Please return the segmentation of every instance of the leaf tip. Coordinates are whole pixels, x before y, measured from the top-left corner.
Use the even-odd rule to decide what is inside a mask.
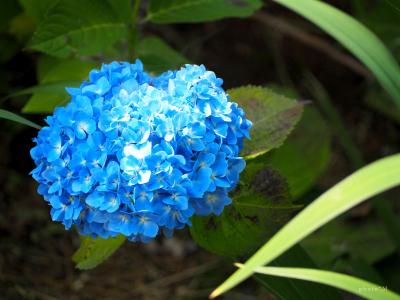
[[[214,299],[222,294],[222,290],[221,292],[220,288],[215,289],[209,296],[209,299]]]

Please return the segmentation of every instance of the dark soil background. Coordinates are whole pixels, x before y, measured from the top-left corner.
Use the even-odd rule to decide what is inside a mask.
[[[33,167],[29,153],[36,130],[0,120],[0,299],[164,299],[206,299],[208,295],[233,269],[230,261],[225,261],[199,248],[191,239],[187,230],[180,232],[171,239],[161,238],[149,244],[125,243],[121,249],[107,261],[92,271],[78,271],[70,259],[79,244],[79,239],[75,231],[66,232],[61,225],[51,222],[48,206],[36,192],[36,184],[28,174]],[[232,19],[204,24],[164,26],[146,25],[144,32],[160,35],[195,63],[202,63],[224,80],[226,88],[249,84],[258,85],[277,84],[296,89],[304,99],[312,99],[304,84],[304,71],[312,72],[326,88],[354,138],[368,161],[399,150],[400,146],[399,125],[368,107],[363,100],[373,78],[356,60],[335,42],[311,24],[282,8],[272,5],[256,16],[246,19]],[[21,51],[1,67],[0,75],[5,87],[10,87],[14,90],[36,84],[35,75],[36,54],[26,51]],[[319,185],[320,190],[328,188],[353,170],[343,153],[334,140],[331,164]],[[275,299],[266,291],[250,281],[227,294],[224,299]],[[316,43],[309,43],[294,33],[279,27],[280,21],[314,37]],[[4,102],[10,110],[18,111],[24,103],[24,98]],[[362,218],[371,211],[367,204],[355,210],[355,215]],[[333,1],[344,10],[350,10],[347,1]],[[32,116],[31,119],[41,123],[42,116]],[[321,49],[321,44],[330,46],[329,51]],[[6,95],[9,91],[1,88],[2,95]]]

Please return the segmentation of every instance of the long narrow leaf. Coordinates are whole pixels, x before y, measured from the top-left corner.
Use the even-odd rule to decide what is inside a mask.
[[[348,210],[367,199],[373,196],[400,184],[400,153],[377,161],[359,170],[348,177],[323,194],[300,213],[287,224],[247,261],[243,268],[237,271],[231,276],[210,295],[214,298],[232,288],[250,276],[256,267],[262,266],[270,262],[292,246],[323,225],[342,213]]]
[[[0,118],[1,118],[9,120],[23,124],[37,129],[39,129],[42,127],[35,123],[22,117],[18,115],[13,113],[6,110],[0,109]]]
[[[377,285],[368,281],[347,275],[334,272],[314,269],[304,268],[269,267],[258,267],[253,270],[257,273],[288,278],[310,281],[327,285],[347,291],[367,299],[394,300],[399,300],[400,296],[389,290],[385,287]],[[238,268],[244,265],[238,264],[237,263]]]
[[[355,19],[343,12],[321,1],[315,0],[274,0],[277,2],[296,12],[316,24],[339,41],[344,46],[363,62],[371,71],[376,77],[381,84],[392,97],[400,108],[400,67],[393,56],[377,36],[367,28]]]

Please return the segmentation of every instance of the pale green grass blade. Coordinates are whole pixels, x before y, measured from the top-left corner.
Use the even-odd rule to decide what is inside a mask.
[[[9,120],[16,122],[32,127],[36,129],[40,129],[42,127],[35,123],[18,115],[6,110],[0,109],[0,118],[6,119]]]
[[[345,13],[321,1],[313,0],[276,0],[274,1],[281,4],[301,15],[320,27],[335,38],[345,47],[364,63],[376,77],[379,82],[392,97],[400,108],[400,67],[393,56],[378,37],[372,32],[358,21]]]
[[[258,267],[253,270],[257,273],[288,278],[310,281],[331,286],[337,288],[344,290],[367,299],[394,300],[399,300],[400,296],[389,290],[385,287],[377,285],[368,281],[347,275],[334,272],[314,269],[302,268],[271,267],[270,267]],[[238,268],[243,265],[237,264]]]
[[[308,235],[337,216],[369,198],[391,188],[400,184],[400,154],[398,154],[381,159],[362,168],[345,179],[323,194],[300,213],[287,224],[248,260],[242,269],[237,271],[231,276],[211,294],[213,298],[232,288],[250,276],[254,272],[254,268],[267,264]]]

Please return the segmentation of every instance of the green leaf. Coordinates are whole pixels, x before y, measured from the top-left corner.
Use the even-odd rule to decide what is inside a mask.
[[[400,16],[400,1],[396,0],[387,0],[383,1],[379,1],[375,3],[365,3],[361,4],[363,9],[363,11],[356,12],[356,17],[379,36],[392,51],[396,58],[400,59],[400,48],[398,42],[398,37],[400,33],[400,25],[398,21]]]
[[[400,106],[400,67],[392,55],[378,37],[363,25],[355,19],[335,8],[321,1],[311,0],[299,0],[295,1],[289,0],[274,0],[279,3],[293,10],[313,22],[335,38],[366,65],[376,77],[381,84],[392,97],[398,106]]]
[[[267,239],[273,235],[281,226],[287,222],[292,214],[301,207],[291,204],[288,188],[284,181],[277,172],[271,169],[267,169],[255,174],[254,178],[259,178],[254,187],[263,182],[269,182],[256,190],[243,186],[239,187],[240,192],[233,196],[233,204],[226,207],[220,216],[207,216],[205,217],[195,216],[191,218],[192,224],[190,228],[191,235],[197,244],[211,252],[219,255],[235,258],[251,254],[255,250]]]
[[[26,119],[18,115],[13,113],[6,110],[0,109],[0,118],[6,119],[9,120],[22,124],[32,127],[36,129],[40,129],[41,127],[33,122]]]
[[[66,87],[79,87],[82,80],[87,78],[90,70],[98,66],[98,63],[90,61],[85,61],[70,59],[69,60],[55,61],[52,67],[47,69],[46,72],[40,64],[39,65],[40,75],[42,78],[40,85],[23,90],[10,95],[13,97],[25,94],[33,93],[33,95],[23,109],[23,112],[28,113],[49,113],[53,111],[55,107],[66,103],[70,97],[68,93],[65,90]],[[46,63],[46,59],[42,61]]]
[[[336,290],[330,287],[321,285],[311,282],[295,280],[289,278],[277,277],[273,277],[260,274],[254,274],[253,276],[256,280],[258,282],[265,287],[281,300],[291,300],[295,299],[298,300],[321,299],[328,300],[343,299]],[[271,262],[271,266],[283,267],[292,266],[306,268],[317,268],[317,266],[305,250],[300,245],[296,245],[287,251],[282,255]]]
[[[54,6],[57,2],[59,0],[19,0],[20,5],[22,6],[24,10],[34,21],[38,23],[44,19],[49,9]]]
[[[310,281],[332,286],[352,293],[367,299],[394,300],[399,300],[400,296],[389,290],[385,287],[374,284],[362,279],[343,274],[327,271],[313,269],[301,268],[268,267],[257,267],[253,270],[258,273],[269,275]],[[244,266],[238,263],[237,267],[242,267]]]
[[[1,4],[2,4],[0,12],[0,32],[6,31],[8,30],[10,21],[19,13],[20,13],[20,8],[17,1],[13,0],[2,0]]]
[[[82,237],[81,246],[75,253],[72,258],[75,263],[77,268],[82,270],[86,270],[91,269],[95,267],[111,256],[125,241],[125,237],[121,235],[116,236],[118,237],[112,237],[107,239],[99,238],[95,239],[91,237]]]
[[[30,38],[33,32],[35,27],[33,22],[31,18],[24,13],[21,13],[12,19],[9,26],[8,32],[16,38],[16,40],[22,44],[25,44]]]
[[[142,61],[146,70],[151,72],[160,73],[166,71],[170,69],[177,69],[183,66],[184,64],[189,63],[188,59],[172,48],[162,40],[156,37],[149,37],[143,39],[139,41],[136,52],[138,56]]]
[[[245,145],[241,155],[253,158],[267,152],[272,149],[279,148],[300,119],[303,108],[303,104],[283,96],[277,94],[267,88],[252,86],[247,86],[227,90],[231,100],[238,103],[242,107],[246,113],[246,117],[253,122],[253,126],[250,132],[251,136],[251,140],[245,142]]]
[[[308,237],[301,243],[320,266],[327,267],[331,267],[334,262],[339,258],[348,254],[353,254],[363,258],[367,262],[372,264],[382,259],[396,250],[395,244],[391,240],[383,225],[378,222],[366,222],[354,225],[339,219],[328,224]]]
[[[149,6],[147,20],[157,23],[192,23],[216,20],[229,17],[248,17],[262,6],[262,1],[258,0],[151,0]]]
[[[281,147],[265,155],[265,159],[260,161],[264,165],[270,166],[278,170],[283,177],[285,177],[290,189],[290,192],[294,199],[298,198],[308,191],[312,187],[328,166],[330,159],[331,135],[328,127],[316,109],[307,105],[300,121],[296,127]]]
[[[369,198],[377,194],[400,184],[400,153],[377,161],[359,170],[348,177],[323,194],[288,223],[248,260],[242,269],[236,272],[232,275],[220,286],[211,295],[215,297],[235,286],[247,278],[252,274],[255,267],[261,266],[267,264],[292,246],[317,229],[337,216]]]
[[[68,57],[74,55],[92,55],[104,51],[120,40],[127,37],[128,33],[126,21],[122,19],[120,14],[115,12],[112,7],[107,1],[99,0],[88,0],[84,1],[76,0],[61,0],[47,12],[47,17],[39,25],[31,40],[29,48],[36,50],[58,57]]]
[[[12,98],[24,95],[27,95],[37,93],[57,93],[62,92],[65,88],[65,87],[78,85],[82,82],[78,81],[55,81],[57,82],[52,82],[47,84],[43,84],[35,86],[20,90],[8,95],[7,98]]]
[[[131,17],[132,9],[131,4],[132,0],[111,0],[106,0],[111,7],[112,7],[114,12],[119,16],[119,18],[127,23],[131,21]],[[139,1],[137,0],[133,0],[134,1]]]

